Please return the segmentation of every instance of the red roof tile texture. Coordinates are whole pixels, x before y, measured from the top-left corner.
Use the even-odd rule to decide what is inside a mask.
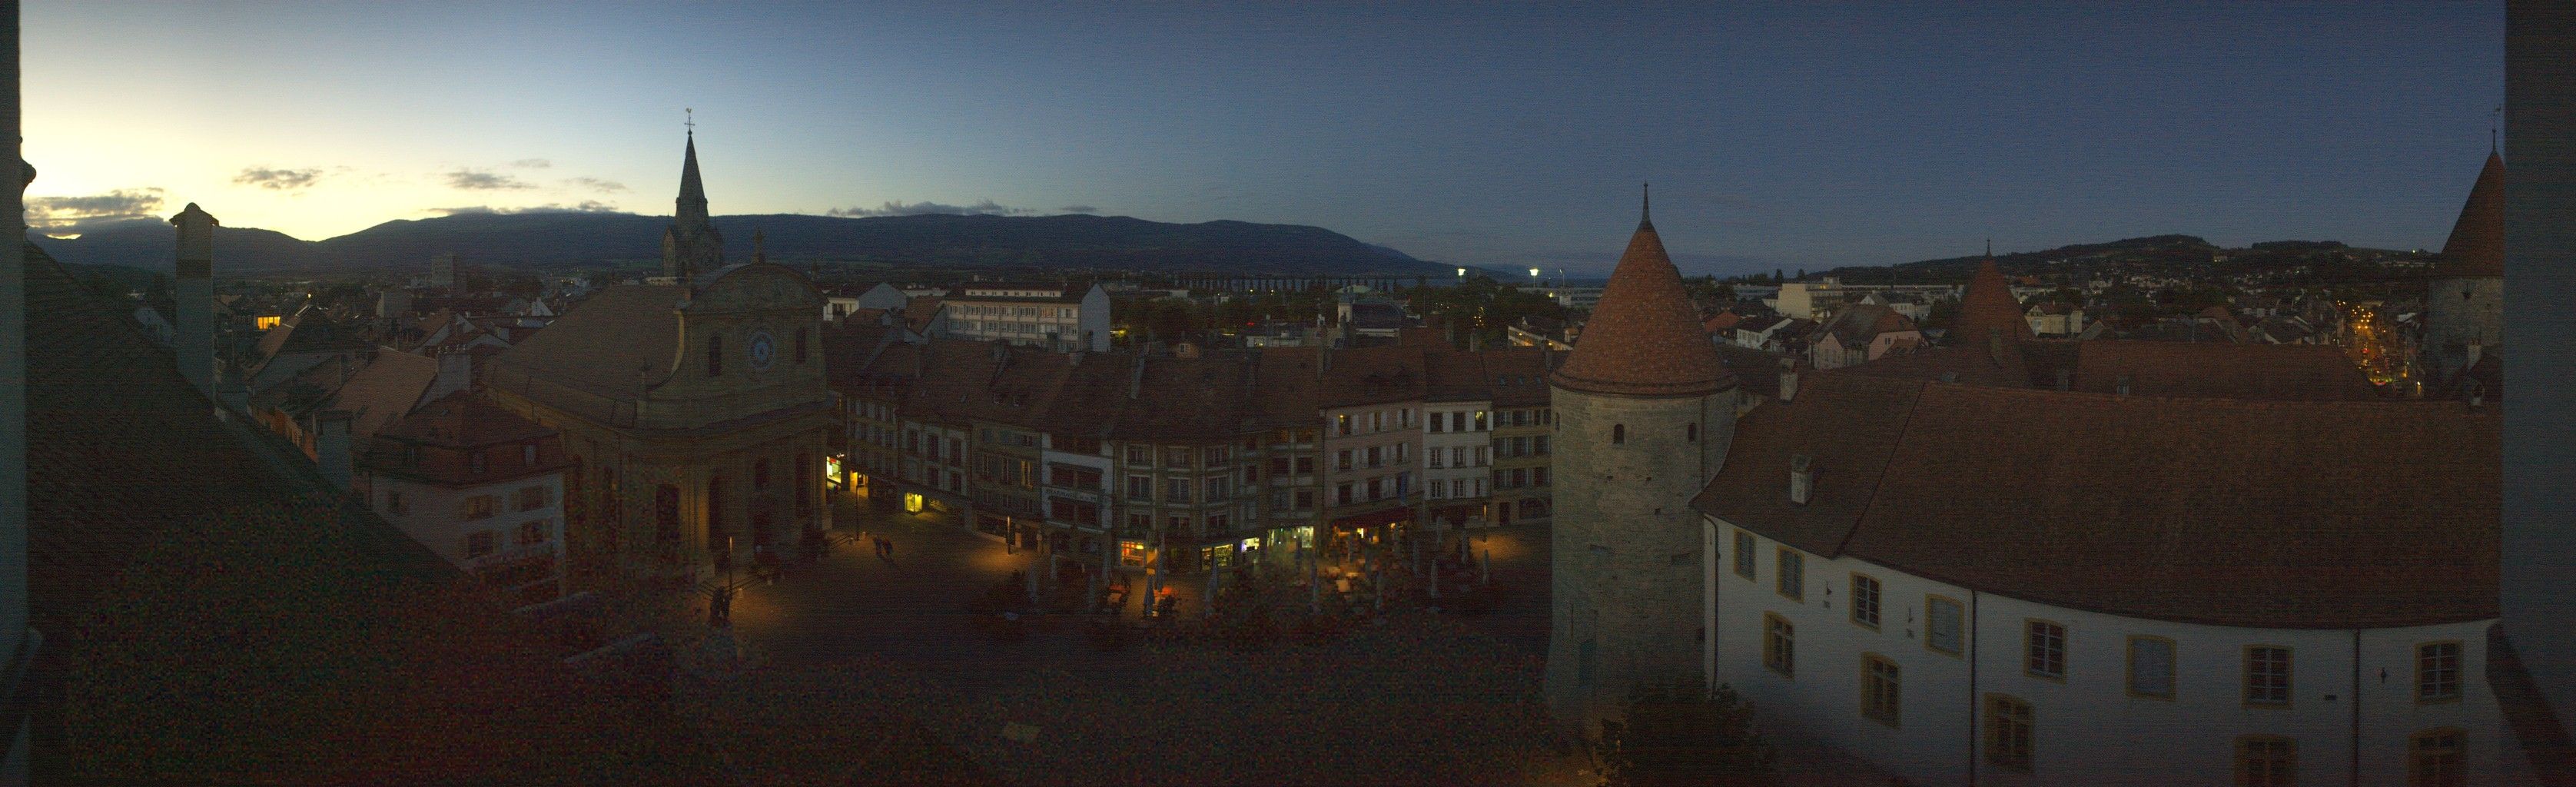
[[[1551,376],[1555,385],[1571,390],[1603,394],[1656,397],[1686,397],[1706,395],[1735,385],[1703,327],[1678,273],[1650,223],[1641,223],[1623,254],[1570,357]]]
[[[2276,628],[2388,627],[2479,620],[2496,616],[2500,508],[2500,420],[2495,411],[2449,402],[2265,402],[2063,393],[1821,374],[1807,383],[1794,404],[1759,408],[1740,425],[1724,470],[1693,502],[1703,512],[1819,556],[1848,556],[1980,591],[2100,613],[2204,624]],[[1814,456],[1811,502],[1793,505],[1785,496],[1791,455]]]
[[[2503,163],[2499,155],[2491,153],[2479,175],[2436,264],[2435,277],[2440,278],[2465,277],[2503,277],[2504,225]]]
[[[2011,292],[2008,284],[1990,257],[1981,263],[1962,295],[1960,314],[1950,334],[1957,346],[1986,348],[1991,336],[1999,335],[2005,343],[2014,343],[2035,339],[2035,335],[2025,318],[2025,312]]]

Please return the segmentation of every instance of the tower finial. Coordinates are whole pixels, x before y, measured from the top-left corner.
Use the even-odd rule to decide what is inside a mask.
[[[2498,132],[2501,113],[2505,107],[2500,105],[2490,111],[2490,131],[2491,155],[2497,153],[2499,149]]]
[[[766,262],[765,249],[765,229],[756,226],[753,239],[754,251],[754,262]]]
[[[1991,237],[1985,238],[1985,256],[1989,258],[1993,257]]]
[[[1650,183],[1641,183],[1641,215],[1640,228],[1651,228],[1650,205]]]
[[[684,108],[684,125],[688,129],[687,134],[693,138],[694,125],[693,112],[693,108]]]

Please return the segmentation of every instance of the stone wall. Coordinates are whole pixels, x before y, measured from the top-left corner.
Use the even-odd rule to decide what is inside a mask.
[[[1600,718],[1617,716],[1632,686],[1641,681],[1666,681],[1697,676],[1702,669],[1703,573],[1700,518],[1687,503],[1721,467],[1733,432],[1736,391],[1731,388],[1703,397],[1653,399],[1590,394],[1558,388],[1553,390],[1556,511],[1553,527],[1553,616],[1546,688],[1551,711],[1558,723],[1587,737],[1597,734]]]

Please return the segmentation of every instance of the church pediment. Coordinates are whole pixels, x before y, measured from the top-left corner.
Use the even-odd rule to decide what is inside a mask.
[[[710,275],[694,292],[686,311],[690,313],[719,313],[785,310],[799,310],[819,314],[824,299],[803,275],[783,266],[764,263],[751,263],[733,266]]]

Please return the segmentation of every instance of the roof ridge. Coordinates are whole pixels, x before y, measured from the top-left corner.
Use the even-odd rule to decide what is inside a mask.
[[[1851,526],[1845,529],[1842,538],[1837,541],[1834,554],[1826,557],[1837,557],[1847,552],[1852,539],[1867,522],[1881,490],[1884,486],[1891,468],[1895,465],[1895,453],[1904,447],[1911,432],[1912,420],[1920,408],[1923,394],[1932,381],[1912,381],[1912,394],[1907,400],[1905,413],[1894,438],[1885,454],[1877,477],[1871,482],[1867,497],[1860,510],[1854,516]]]

